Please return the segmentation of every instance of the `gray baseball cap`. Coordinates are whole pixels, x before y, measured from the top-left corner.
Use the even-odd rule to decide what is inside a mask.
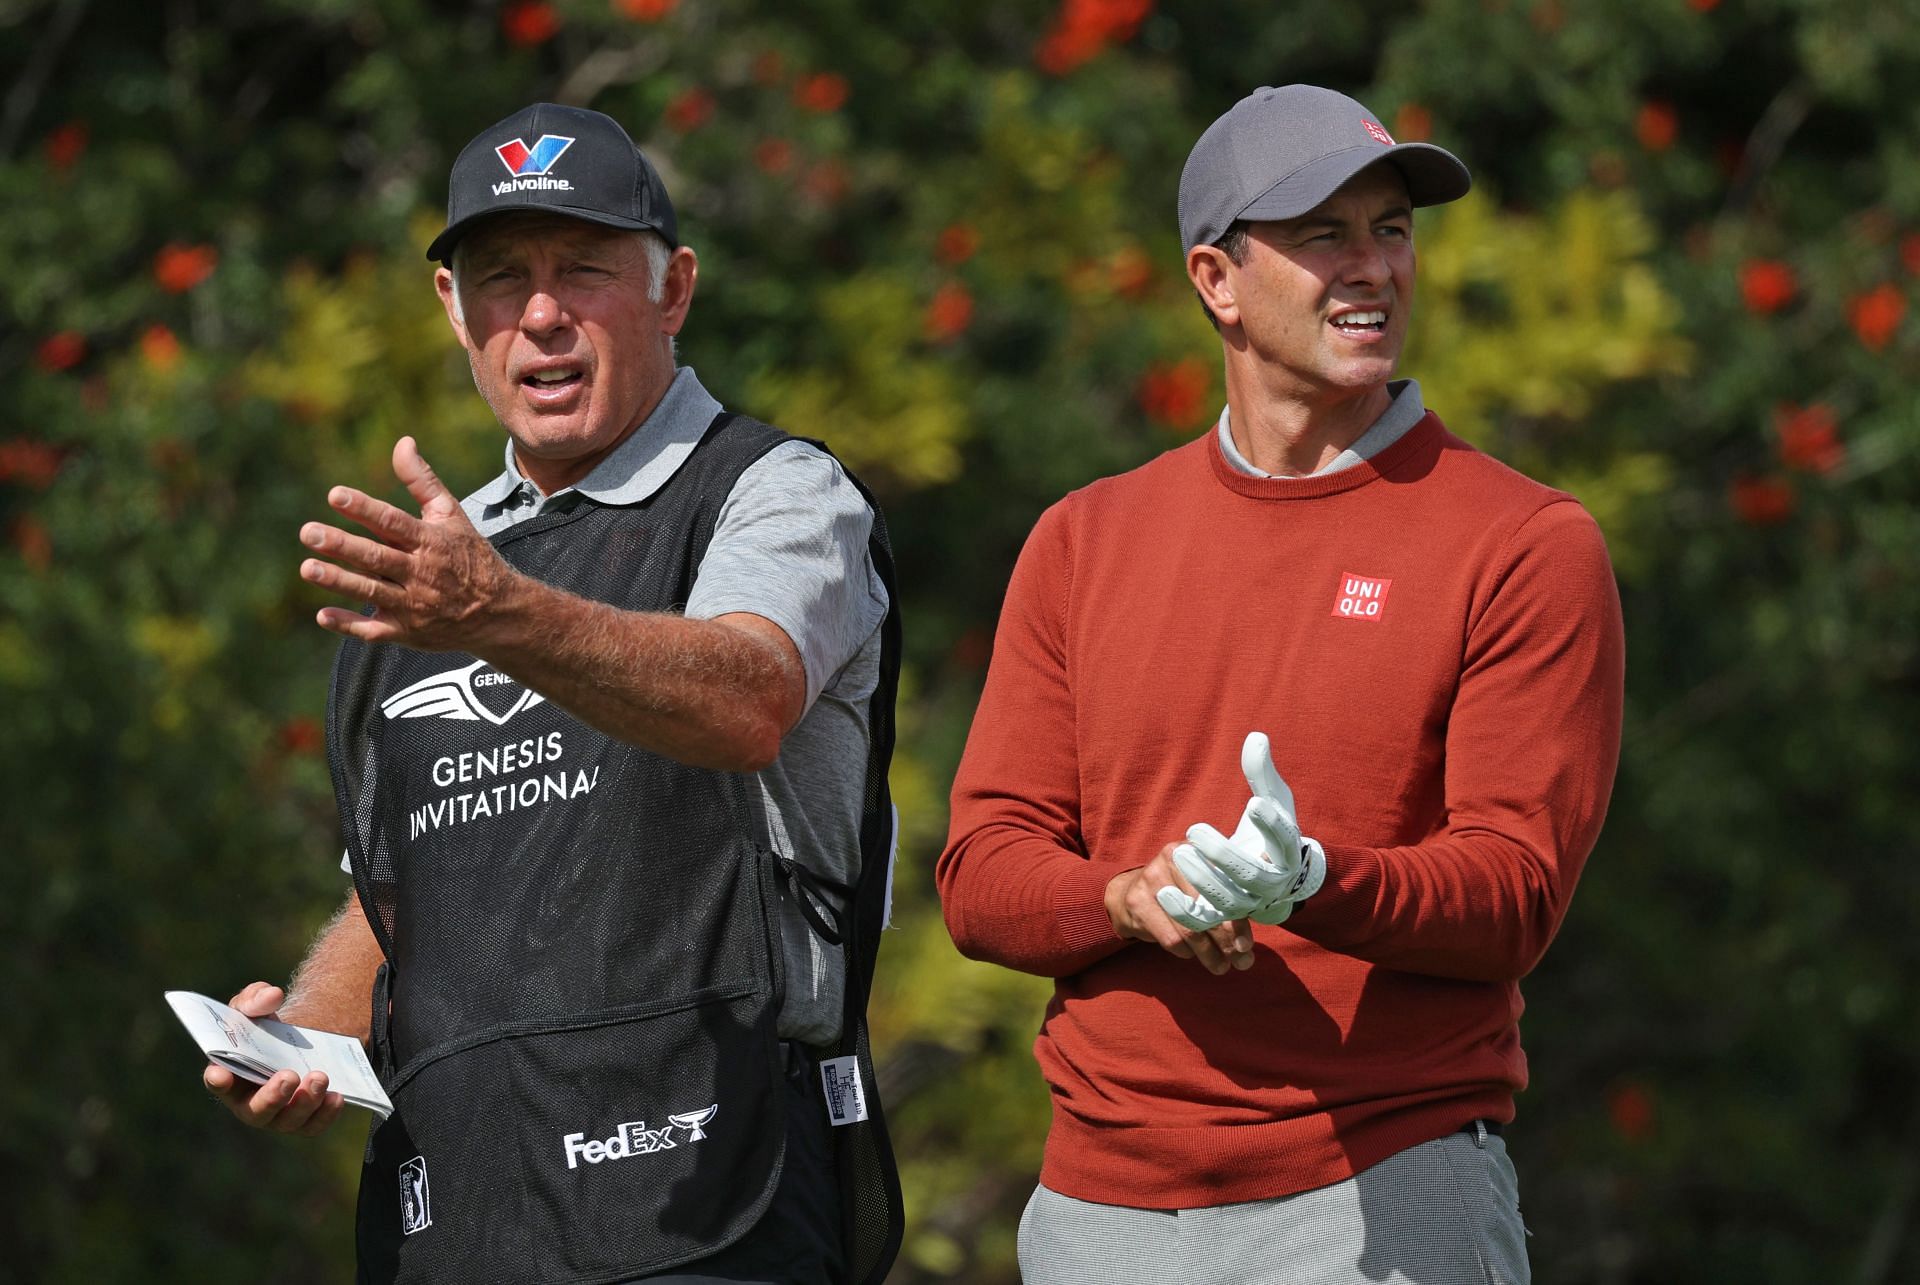
[[[671,245],[678,245],[676,216],[659,174],[617,121],[601,112],[540,102],[521,110],[476,135],[459,154],[449,175],[448,224],[427,249],[427,258],[447,263],[458,241],[478,220],[510,210],[541,210],[618,228],[655,230]]]
[[[1320,86],[1296,85],[1258,88],[1213,122],[1196,142],[1182,171],[1177,208],[1184,249],[1217,241],[1236,220],[1272,221],[1296,218],[1315,208],[1364,167],[1389,158],[1402,173],[1415,207],[1446,203],[1468,193],[1471,174],[1460,160],[1442,148],[1424,143],[1397,143],[1376,116],[1356,100]]]

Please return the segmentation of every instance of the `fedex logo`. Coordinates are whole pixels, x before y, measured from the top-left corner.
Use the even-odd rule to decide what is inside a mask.
[[[1332,616],[1378,623],[1383,616],[1385,603],[1392,580],[1344,573],[1339,580]]]
[[[497,147],[496,152],[510,174],[516,177],[545,175],[575,140],[570,137],[547,134],[530,147],[523,140],[513,139]]]
[[[576,1169],[580,1160],[596,1165],[605,1160],[618,1160],[675,1147],[669,1127],[650,1131],[642,1120],[620,1124],[614,1135],[605,1140],[585,1141],[585,1133],[574,1133],[563,1136],[563,1145],[569,1169]]]
[[[577,1169],[581,1160],[593,1166],[607,1160],[621,1160],[675,1148],[681,1144],[699,1142],[707,1137],[704,1127],[717,1115],[717,1103],[699,1110],[669,1115],[669,1126],[650,1130],[642,1120],[619,1124],[613,1135],[603,1140],[588,1141],[584,1132],[568,1133],[562,1137],[563,1150],[569,1170]],[[679,1129],[683,1135],[677,1142],[673,1135]]]

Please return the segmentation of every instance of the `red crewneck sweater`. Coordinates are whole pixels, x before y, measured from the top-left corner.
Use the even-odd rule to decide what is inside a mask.
[[[1527,479],[1447,433],[1432,413],[1373,460],[1321,478],[1255,478],[1232,469],[1211,433],[1136,470],[1077,491],[1043,514],[1020,557],[1007,594],[985,690],[953,789],[950,840],[937,869],[947,924],[963,954],[1057,979],[1034,1050],[1054,1099],[1042,1182],[1077,1199],[1175,1209],[1267,1198],[1329,1184],[1478,1117],[1507,1121],[1526,1078],[1518,984],[1551,942],[1600,827],[1618,759],[1624,656],[1618,598],[1600,531],[1576,500]],[[1218,977],[1151,944],[1117,939],[1103,907],[1106,883],[1204,821],[1231,832],[1249,795],[1237,761],[1245,735],[1266,731],[1306,833],[1326,846],[1327,884],[1281,927],[1255,926],[1256,966]]]

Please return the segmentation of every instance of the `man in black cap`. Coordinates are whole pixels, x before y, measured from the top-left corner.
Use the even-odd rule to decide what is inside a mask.
[[[1446,432],[1412,380],[1392,380],[1414,297],[1413,211],[1466,193],[1467,169],[1439,147],[1398,143],[1362,104],[1325,88],[1258,89],[1204,131],[1182,172],[1178,210],[1189,278],[1222,338],[1227,404],[1213,430],[1134,471],[1075,492],[1042,516],[1012,576],[983,697],[953,791],[952,831],[938,874],[946,922],[964,953],[1056,979],[1036,1050],[1055,1105],[1041,1180],[1020,1223],[1020,1260],[1027,1285],[1111,1282],[1517,1282],[1529,1277],[1515,1178],[1500,1132],[1526,1079],[1518,983],[1551,941],[1602,820],[1618,751],[1623,658],[1618,602],[1600,533],[1578,502],[1507,469]]]
[[[366,607],[322,609],[318,623],[344,637],[329,706],[329,749],[355,889],[286,991],[257,982],[234,999],[242,1011],[362,1036],[397,1108],[371,1135],[356,1232],[363,1280],[879,1281],[899,1241],[898,1191],[865,1046],[864,1008],[884,907],[892,828],[886,784],[899,639],[884,525],[868,494],[822,448],[723,409],[673,354],[699,272],[657,172],[616,122],[601,113],[540,103],[481,132],[454,162],[446,228],[430,245],[437,287],[479,389],[508,435],[503,474],[459,502],[404,437],[392,457],[419,516],[340,486],[327,502],[368,534],[309,522],[302,577]],[[281,1132],[322,1132],[342,1108],[321,1077],[283,1075],[256,1089],[211,1066],[204,1081],[245,1122]]]

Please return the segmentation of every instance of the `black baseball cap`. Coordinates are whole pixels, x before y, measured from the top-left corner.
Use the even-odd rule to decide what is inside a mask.
[[[660,176],[616,120],[598,111],[538,102],[480,132],[459,154],[449,175],[448,224],[427,249],[428,259],[449,263],[456,243],[476,222],[494,214],[517,210],[541,210],[618,228],[654,230],[671,245],[678,246],[676,216]]]
[[[1184,250],[1218,241],[1236,220],[1275,221],[1297,218],[1318,206],[1359,171],[1384,159],[1393,161],[1405,179],[1413,205],[1427,206],[1456,200],[1470,190],[1471,178],[1466,166],[1449,151],[1423,142],[1396,143],[1376,115],[1352,98],[1321,86],[1297,85],[1258,88],[1213,122],[1194,145],[1181,175],[1177,208]]]

